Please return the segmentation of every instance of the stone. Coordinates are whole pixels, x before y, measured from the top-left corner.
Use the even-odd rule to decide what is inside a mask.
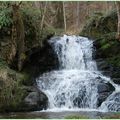
[[[113,85],[108,82],[109,83],[100,83],[98,86],[98,97],[97,106],[99,107],[102,103],[103,102],[105,101],[110,94],[112,94],[112,93],[115,89]]]
[[[99,107],[102,103],[103,102],[105,101],[110,94],[112,94],[112,92],[102,92],[104,93],[100,93],[98,97],[97,106]]]
[[[98,93],[109,92],[113,92],[115,89],[113,85],[108,82],[109,83],[102,83],[98,84]]]
[[[111,111],[115,112],[113,111],[120,112],[120,92],[116,92],[110,96],[107,100],[107,102],[105,102],[105,107],[104,105],[105,109],[107,108],[109,111],[113,112]]]
[[[34,92],[30,92],[26,98],[24,99],[26,100],[24,100],[27,107],[26,109],[31,110],[42,110],[47,108],[48,104],[48,98],[47,97],[43,92],[39,91],[32,91]]]
[[[120,78],[112,78],[112,81],[116,84],[120,84]]]

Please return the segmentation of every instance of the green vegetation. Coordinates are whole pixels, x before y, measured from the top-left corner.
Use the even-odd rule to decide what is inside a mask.
[[[84,27],[81,33],[80,34],[80,35],[87,36],[91,37],[92,38],[96,39],[103,36],[105,34],[112,33],[117,31],[117,14],[115,10],[112,10],[112,11],[105,14],[104,15],[100,14],[95,15],[91,16],[87,23]]]
[[[10,14],[11,16],[11,9],[9,8],[5,9],[7,8],[1,10],[0,8],[0,29],[4,28],[5,27],[9,27],[11,25],[12,21]]]
[[[120,112],[117,112],[113,114],[108,116],[103,117],[102,119],[120,119]]]
[[[69,115],[71,116],[66,116],[65,119],[89,119],[89,117],[82,115]]]
[[[13,19],[12,16],[12,7],[11,3],[7,2],[0,2],[0,37],[1,35],[0,42],[0,112],[11,111],[19,111],[23,110],[23,112],[25,107],[24,100],[28,93],[27,88],[28,87],[33,85],[32,75],[34,75],[30,73],[33,72],[27,68],[22,68],[24,69],[20,72],[19,73],[16,69],[17,62],[15,61],[17,60],[16,56],[12,58],[11,56],[17,52],[16,49],[13,48],[13,42],[11,38],[12,34]],[[51,28],[45,27],[44,28],[42,32],[41,32],[40,28],[41,16],[41,11],[32,7],[31,8],[31,3],[28,4],[24,3],[20,9],[21,15],[22,13],[22,18],[20,19],[23,19],[25,31],[25,52],[22,57],[27,61],[29,61],[29,52],[33,51],[32,50],[32,48],[39,47],[41,48],[43,44],[44,40],[46,40],[47,36],[48,36],[55,33],[56,30]],[[28,54],[26,54],[27,51]],[[12,69],[13,67],[14,69],[14,70]]]
[[[23,88],[25,87],[21,84],[21,80],[22,81],[26,79],[27,80],[24,74],[19,73],[9,68],[5,62],[3,61],[0,62],[0,66],[3,66],[1,67],[0,68],[0,112],[12,110],[15,111],[21,109],[20,106],[23,105],[22,102],[27,93],[27,91]]]
[[[116,33],[117,29],[117,14],[115,10],[111,10],[113,11],[109,11],[107,14],[103,15],[98,15],[98,17],[91,17],[88,21],[84,28],[83,27],[83,31],[79,34],[85,36],[88,36],[96,40],[97,45],[97,49],[101,58],[105,58],[103,59],[107,61],[107,62],[113,66],[118,67],[120,67],[120,51],[119,53],[120,49],[120,42],[116,39],[117,31]]]
[[[112,33],[106,34],[101,37],[102,38],[97,39],[97,41],[99,45],[99,49],[98,50],[103,58],[106,59],[107,62],[112,65],[116,67],[120,67],[120,52],[119,54],[120,47],[119,49],[120,44],[118,40],[116,38],[116,33],[114,32]]]

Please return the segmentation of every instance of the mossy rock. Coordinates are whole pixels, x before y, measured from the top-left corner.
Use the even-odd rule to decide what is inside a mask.
[[[15,71],[10,69],[4,62],[0,62],[0,66],[2,64],[3,67],[0,68],[0,83],[3,83],[0,86],[0,112],[9,111],[15,111],[19,110],[22,104],[23,100],[28,93],[26,89],[25,91],[23,84],[22,86],[21,81],[23,81],[25,79],[24,75]]]

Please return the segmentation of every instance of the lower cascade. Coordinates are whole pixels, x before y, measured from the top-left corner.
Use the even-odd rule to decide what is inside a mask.
[[[49,104],[48,109],[53,110],[83,110],[87,109],[88,110],[98,110],[107,112],[110,111],[120,111],[120,101],[119,86],[113,83],[108,77],[104,76],[101,72],[97,70],[97,66],[95,61],[93,59],[94,48],[93,47],[93,41],[88,39],[88,38],[77,36],[69,36],[65,35],[62,37],[56,37],[52,38],[49,42],[58,58],[59,64],[59,69],[57,70],[53,70],[49,72],[43,74],[38,78],[36,79],[38,88],[46,94],[49,99]],[[103,90],[104,89],[99,86],[103,85],[108,85],[106,84],[111,84],[112,91],[107,92],[107,99],[100,100],[102,95],[101,90],[102,92],[102,89],[106,95],[106,91]]]

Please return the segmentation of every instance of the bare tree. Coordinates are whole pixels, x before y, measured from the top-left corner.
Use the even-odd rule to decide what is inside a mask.
[[[117,11],[118,21],[117,34],[117,39],[120,40],[120,2],[118,1],[117,0],[116,5]]]
[[[65,7],[65,3],[63,1],[63,11],[64,23],[64,29],[66,33],[66,14]]]
[[[40,1],[35,1],[34,4],[35,7],[39,9],[41,8],[41,6]]]
[[[77,15],[76,24],[76,28],[79,28],[79,24],[80,16],[79,17],[80,11],[80,2],[78,0],[77,5]]]
[[[56,12],[56,16],[55,14],[56,17],[55,20],[56,18],[55,23],[55,27],[59,28],[63,28],[64,27],[64,23],[63,10],[63,4],[60,0],[60,2],[54,2],[54,6],[56,7],[54,7]]]
[[[23,66],[23,62],[25,58],[23,57],[25,56],[24,53],[24,40],[25,36],[24,31],[24,26],[22,16],[20,10],[20,6],[22,2],[16,2],[12,5],[13,11],[13,20],[12,35],[12,40],[16,46],[17,51],[18,63],[18,69],[20,72]]]
[[[47,8],[47,2],[46,0],[45,4],[42,16],[41,23],[41,30],[42,32],[44,21],[45,15]]]

